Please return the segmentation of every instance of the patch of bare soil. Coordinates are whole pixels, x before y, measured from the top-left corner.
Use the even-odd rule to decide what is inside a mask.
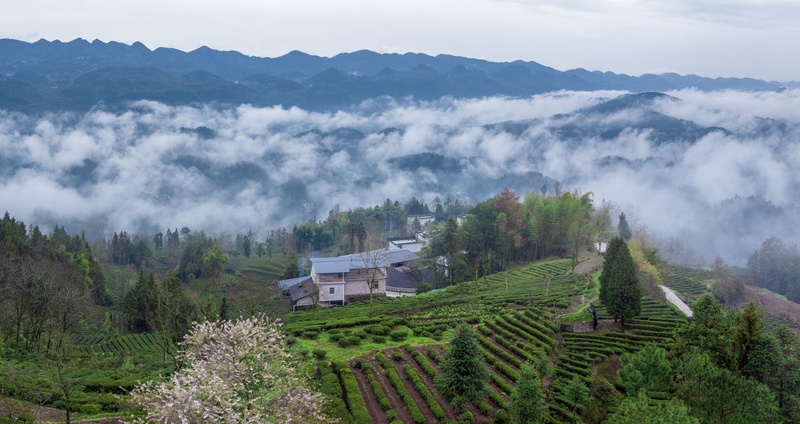
[[[0,417],[10,417],[15,418],[24,416],[33,417],[36,422],[66,422],[66,411],[41,406],[5,397],[0,397]],[[76,419],[77,414],[73,413],[71,416],[71,422],[78,424],[82,423],[103,424],[114,424],[123,423],[122,419],[117,417],[113,417],[89,419]]]
[[[579,262],[573,269],[570,273],[575,274],[590,274],[601,267],[602,267],[604,261],[604,257],[599,255],[586,260]]]
[[[776,316],[785,316],[795,323],[793,326],[797,332],[800,321],[800,305],[790,301],[779,298],[773,293],[767,290],[748,286],[745,290],[744,300],[739,304],[743,308],[748,302],[752,301],[757,305],[762,306],[769,315]]]
[[[31,416],[37,420],[62,420],[66,419],[66,412],[57,409],[49,408],[4,397],[0,399],[0,416],[5,417]]]

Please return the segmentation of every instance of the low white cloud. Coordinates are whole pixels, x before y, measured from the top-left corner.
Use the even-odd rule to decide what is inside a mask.
[[[564,187],[595,192],[595,199],[608,199],[635,211],[636,219],[661,239],[677,235],[709,254],[726,253],[736,262],[759,245],[725,247],[730,235],[708,232],[736,224],[739,238],[755,244],[772,235],[792,238],[781,224],[798,211],[800,168],[800,90],[764,93],[726,91],[709,93],[686,89],[654,102],[650,110],[624,109],[612,115],[584,113],[585,109],[625,93],[615,92],[559,92],[522,99],[494,98],[463,100],[448,98],[427,102],[381,100],[347,111],[320,113],[293,108],[253,108],[170,107],[154,102],[137,102],[124,112],[93,111],[84,115],[56,114],[35,117],[0,112],[0,206],[26,222],[43,224],[100,222],[106,231],[146,231],[187,226],[212,232],[263,231],[315,218],[322,220],[337,203],[342,209],[380,204],[387,198],[406,202],[412,195],[427,202],[450,193],[463,200],[480,201],[510,183],[518,183],[517,191],[539,191],[542,183],[527,187],[522,176],[537,172],[563,182]],[[755,196],[782,209],[784,215],[769,222],[714,222],[728,198]],[[656,111],[675,126],[664,129],[645,124]],[[188,130],[202,127],[214,130],[209,139]],[[412,163],[408,155],[418,155],[427,163]],[[441,172],[441,167],[457,167],[454,172]],[[682,125],[698,133],[680,133]]]

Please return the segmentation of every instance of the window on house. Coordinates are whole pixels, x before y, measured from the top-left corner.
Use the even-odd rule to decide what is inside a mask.
[[[335,289],[334,287],[330,287],[329,290],[329,294],[335,294]]]
[[[379,287],[379,282],[377,281],[375,281],[370,283],[372,289],[378,289]]]

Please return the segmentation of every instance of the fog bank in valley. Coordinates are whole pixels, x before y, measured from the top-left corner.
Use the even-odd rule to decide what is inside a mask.
[[[474,204],[507,186],[519,194],[553,188],[556,179],[566,188],[593,192],[596,202],[611,200],[649,232],[663,241],[675,236],[710,258],[719,253],[739,264],[768,237],[777,236],[796,244],[800,174],[800,89],[777,92],[703,92],[690,90],[667,93],[634,95],[618,92],[560,92],[523,99],[495,98],[425,102],[376,99],[351,110],[320,114],[293,108],[259,108],[169,107],[153,102],[136,102],[124,111],[95,110],[85,114],[52,114],[33,116],[0,112],[0,208],[25,221],[48,226],[65,223],[90,235],[107,235],[116,231],[142,232],[186,226],[211,232],[263,231],[315,218],[323,219],[336,204],[342,209],[379,204],[387,198],[405,201],[414,196],[427,202],[447,194]]]

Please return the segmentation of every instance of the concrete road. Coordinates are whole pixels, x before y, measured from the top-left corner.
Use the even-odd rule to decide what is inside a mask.
[[[667,300],[675,305],[683,312],[689,317],[692,317],[693,315],[691,308],[687,305],[675,294],[673,290],[663,285],[658,286],[664,291]]]

